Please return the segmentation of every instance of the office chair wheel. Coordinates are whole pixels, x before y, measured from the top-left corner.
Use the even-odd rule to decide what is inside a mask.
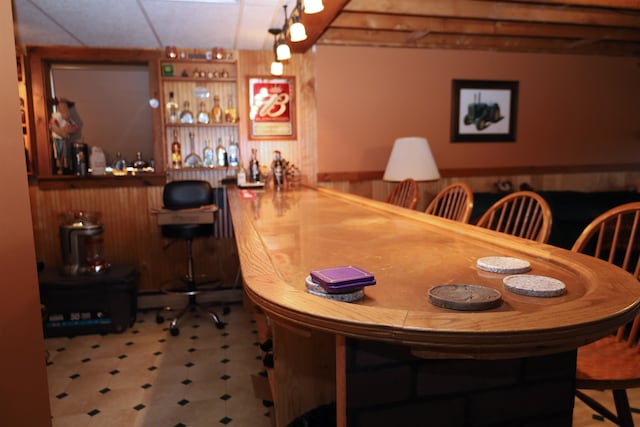
[[[173,336],[178,336],[180,332],[179,328],[175,327],[176,328],[169,328],[170,334]]]
[[[165,320],[166,319],[162,316],[158,314],[157,316],[156,314],[156,323],[159,324],[163,323]]]
[[[222,322],[219,322],[215,323],[216,328],[219,329],[224,329],[226,325],[227,324]]]
[[[223,309],[223,315],[228,315],[230,312],[230,307],[226,306]]]

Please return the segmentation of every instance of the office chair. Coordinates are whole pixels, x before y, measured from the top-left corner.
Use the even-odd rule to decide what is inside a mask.
[[[197,302],[196,297],[199,293],[216,290],[215,281],[205,277],[198,278],[195,273],[192,246],[193,239],[210,237],[213,233],[214,212],[208,220],[198,219],[191,223],[183,223],[183,219],[180,223],[162,224],[161,229],[162,236],[169,239],[184,240],[186,244],[187,262],[187,274],[179,279],[179,285],[175,287],[176,281],[171,280],[161,287],[163,292],[188,296],[188,302],[171,321],[169,329],[172,336],[179,335],[179,322],[189,312],[201,312],[211,319],[219,330],[226,325],[217,314]],[[186,180],[184,181],[173,181],[166,184],[163,190],[163,204],[165,209],[174,210],[180,210],[197,208],[213,204],[213,195],[211,185],[206,181]],[[163,307],[157,314],[156,321],[160,323],[164,322],[163,311],[173,311],[173,307]],[[224,314],[229,313],[229,307],[224,306]],[[188,216],[189,212],[183,210],[182,217]]]

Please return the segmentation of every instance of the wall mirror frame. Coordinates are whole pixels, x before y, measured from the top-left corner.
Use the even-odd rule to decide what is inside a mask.
[[[159,59],[163,52],[158,50],[99,48],[34,46],[26,48],[29,65],[29,80],[32,117],[32,143],[36,148],[34,155],[38,183],[41,188],[71,188],[117,186],[162,185],[165,180],[164,169],[166,164],[165,151],[162,146],[162,132],[160,108],[151,109],[151,121],[152,151],[156,166],[155,173],[148,173],[131,176],[91,176],[57,175],[53,169],[52,160],[52,150],[49,126],[51,91],[50,72],[52,65],[64,63],[75,64],[114,64],[146,66],[148,70],[149,92],[151,98],[159,99]]]

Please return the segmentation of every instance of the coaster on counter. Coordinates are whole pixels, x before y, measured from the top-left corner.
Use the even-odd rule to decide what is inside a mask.
[[[465,284],[449,284],[435,286],[430,289],[428,294],[430,302],[436,306],[449,309],[465,311],[470,311],[485,310],[497,307],[502,303],[501,293],[497,290],[485,286]]]
[[[320,285],[328,292],[340,292],[359,289],[364,286],[376,285],[375,277],[370,273],[358,267],[352,266],[337,267],[314,270],[310,272],[310,276],[314,282]]]
[[[540,297],[554,297],[563,295],[566,291],[566,285],[561,281],[550,277],[533,275],[512,275],[504,278],[503,282],[506,289],[514,293],[527,296]]]
[[[307,292],[313,295],[337,301],[344,302],[354,302],[359,300],[364,297],[364,291],[361,287],[357,289],[345,292],[333,293],[327,292],[323,287],[316,283],[312,280],[311,276],[307,276],[306,280],[305,280]]]
[[[515,274],[527,272],[532,268],[529,262],[518,258],[501,256],[490,256],[477,259],[476,263],[478,268],[485,271],[506,274]]]

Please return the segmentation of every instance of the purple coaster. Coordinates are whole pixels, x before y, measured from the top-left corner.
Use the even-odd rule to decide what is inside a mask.
[[[358,267],[352,266],[336,267],[310,271],[310,275],[313,281],[317,283],[329,292],[343,292],[376,284],[374,276],[370,273]]]

